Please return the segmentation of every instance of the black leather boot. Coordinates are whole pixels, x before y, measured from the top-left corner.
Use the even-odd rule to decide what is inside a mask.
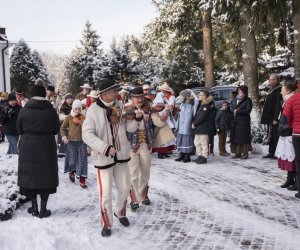
[[[109,237],[111,234],[111,229],[109,229],[105,227],[104,226],[101,232],[101,235],[104,237]]]
[[[283,185],[279,186],[282,188],[287,188],[295,183],[294,178],[293,172],[289,171],[287,173],[287,177],[286,181]]]
[[[37,216],[35,217],[39,216],[38,206],[37,201],[37,197],[35,194],[35,196],[31,198],[32,206],[33,207],[28,208],[28,213],[32,215],[33,216]]]
[[[297,191],[298,190],[297,185],[297,181],[296,172],[294,171],[292,172],[290,173],[292,173],[292,177],[291,177],[293,182],[292,186],[288,187],[287,189],[291,191]]]
[[[41,206],[39,216],[39,218],[45,218],[50,216],[51,214],[51,210],[49,210],[45,207],[47,207],[47,203],[49,195],[41,195]]]
[[[201,156],[199,156],[195,159],[191,161],[198,163],[199,161],[203,161],[201,160],[205,157]]]
[[[179,156],[179,157],[174,160],[178,162],[179,162],[183,160],[184,158],[184,153],[181,153],[180,151]]]
[[[189,154],[187,153],[184,154],[183,162],[186,163],[191,162],[191,159]]]

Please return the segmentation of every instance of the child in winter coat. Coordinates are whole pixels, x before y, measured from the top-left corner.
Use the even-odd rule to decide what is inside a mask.
[[[194,142],[198,156],[196,160],[193,160],[198,164],[203,164],[207,163],[208,154],[209,136],[211,129],[211,121],[210,117],[211,111],[211,106],[210,104],[212,100],[212,98],[207,90],[201,90],[199,96],[199,100],[201,103],[198,107],[194,120],[192,127],[194,130],[195,135]]]
[[[227,156],[230,154],[226,152],[226,143],[227,133],[230,129],[231,114],[228,108],[228,104],[225,100],[225,102],[223,102],[222,106],[219,110],[216,116],[215,121],[216,128],[219,139],[219,147],[220,155],[223,156]]]
[[[66,117],[61,127],[61,133],[63,142],[67,145],[66,155],[65,162],[65,173],[69,173],[69,178],[73,183],[75,180],[75,176],[80,179],[80,186],[83,188],[87,188],[86,182],[87,174],[87,168],[88,164],[87,159],[87,145],[83,142],[82,137],[82,125],[85,117],[84,117],[82,109],[82,105],[80,100],[76,99],[72,105],[72,109],[70,115],[66,116]]]
[[[174,161],[182,161],[186,163],[191,161],[190,156],[191,153],[193,148],[193,141],[192,120],[194,115],[194,111],[195,101],[191,91],[189,90],[184,90],[180,92],[181,103],[180,110],[177,121],[176,126],[177,137],[176,138],[177,149],[179,153],[179,157]]]

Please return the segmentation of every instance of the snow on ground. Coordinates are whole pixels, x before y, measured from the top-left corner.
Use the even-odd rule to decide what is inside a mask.
[[[60,185],[57,193],[50,197],[49,206],[53,213],[51,217],[44,219],[40,219],[33,217],[27,213],[28,203],[17,210],[11,220],[0,223],[0,250],[15,249],[42,249],[46,250],[59,249],[231,249],[299,249],[300,243],[300,201],[294,197],[294,193],[278,186],[283,183],[285,174],[277,168],[276,161],[272,160],[263,160],[260,155],[251,155],[249,160],[236,160],[214,156],[210,158],[208,165],[187,164],[174,162],[175,155],[168,159],[158,160],[154,154],[149,196],[152,202],[150,206],[142,206],[135,212],[131,212],[128,206],[128,214],[131,224],[129,228],[124,228],[115,219],[111,238],[102,238],[100,234],[101,230],[99,215],[99,202],[95,170],[90,163],[89,168],[88,189],[84,190],[79,187],[78,182],[70,183],[67,177],[63,172],[63,160],[59,159],[60,173]],[[7,164],[8,169],[12,164],[17,164],[17,157],[7,161],[1,161],[0,164]],[[4,153],[7,145],[0,144],[0,152]]]

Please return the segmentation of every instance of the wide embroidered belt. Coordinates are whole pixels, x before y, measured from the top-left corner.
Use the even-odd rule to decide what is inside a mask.
[[[147,141],[146,130],[138,130],[137,133],[137,139],[139,144],[143,143],[147,143]]]

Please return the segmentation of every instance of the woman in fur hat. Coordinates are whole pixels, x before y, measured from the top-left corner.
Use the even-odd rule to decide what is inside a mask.
[[[75,176],[80,179],[80,186],[83,188],[87,188],[86,182],[87,174],[87,168],[88,164],[87,159],[87,148],[86,144],[82,141],[82,125],[85,117],[83,114],[81,101],[77,99],[73,101],[71,113],[65,118],[60,130],[64,144],[67,145],[66,155],[65,162],[65,173],[69,173],[69,178],[73,183],[75,180]]]

